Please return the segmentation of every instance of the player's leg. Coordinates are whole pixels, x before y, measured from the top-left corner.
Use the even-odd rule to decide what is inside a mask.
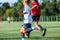
[[[43,35],[41,36],[45,36],[46,32],[46,28],[43,28],[40,24],[39,26],[42,31],[43,31]]]
[[[35,20],[35,24],[34,22],[36,29],[37,27],[37,29],[42,31],[42,28],[41,30],[42,26],[41,28],[37,25],[39,25],[37,20],[36,22]]]
[[[21,35],[22,34],[26,33],[26,30],[23,26],[20,30]]]
[[[42,28],[41,30],[42,26],[41,28],[37,25],[40,25],[38,23],[40,16],[40,15],[36,16],[32,16],[35,26],[36,29],[37,27],[37,29],[42,31]]]
[[[45,36],[46,32],[46,28],[44,28],[40,25],[37,26],[39,26],[41,31],[43,31],[43,35],[41,36]],[[38,21],[39,21],[40,16],[37,17]]]
[[[25,33],[28,38],[29,38],[30,34],[31,30],[32,32],[31,28],[25,29],[27,28],[22,27],[20,31],[21,39],[24,40],[25,40]]]
[[[30,32],[36,29],[35,27],[33,27],[25,29],[27,30],[27,33],[25,35],[26,38],[30,38]]]
[[[46,28],[44,28],[40,25],[38,23],[40,16],[39,14],[38,16],[37,16],[34,18],[35,22],[35,26],[38,30],[43,31],[43,36],[45,36],[46,32]]]
[[[26,27],[26,32],[25,37],[28,37],[29,39],[30,32],[34,29],[31,28],[31,24],[27,23],[29,24],[25,24],[23,25],[25,29]],[[26,35],[27,34],[29,35]]]
[[[30,32],[32,31],[26,33],[27,38],[31,37],[30,36]]]
[[[29,25],[28,23],[27,27],[26,31],[27,29],[27,34],[26,34],[29,39],[30,35],[30,32],[33,30],[30,23]]]
[[[29,32],[33,30],[31,27],[31,24],[24,24],[23,26],[26,30],[26,32]]]
[[[25,40],[25,36],[26,30],[23,26],[20,31],[21,39],[24,40]]]
[[[25,40],[25,35],[24,34],[20,34],[21,36],[21,40]]]
[[[22,27],[20,31],[21,39],[24,40],[25,40],[25,33],[29,39],[30,36],[30,32],[32,31],[32,28],[27,28],[27,29],[23,27]]]

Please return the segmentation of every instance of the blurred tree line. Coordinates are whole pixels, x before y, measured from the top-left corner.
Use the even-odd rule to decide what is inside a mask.
[[[8,2],[2,3],[0,1],[0,17],[9,17],[7,16],[12,17],[10,16],[15,17],[19,17],[19,13],[22,12],[23,8],[22,0],[18,0],[18,2],[15,2],[11,7],[10,4]]]
[[[11,7],[10,4],[8,2],[2,3],[0,3],[0,17],[7,17],[9,16],[12,17],[10,16],[15,17],[19,17],[19,14],[23,11],[23,7],[22,0],[18,0],[18,2],[15,2]],[[41,11],[41,15],[44,16],[60,16],[60,0],[43,0],[43,1],[42,5],[40,9]],[[30,2],[30,4],[31,4],[31,3]]]
[[[43,4],[42,5],[42,10],[41,8],[42,15],[49,16],[60,16],[60,0],[44,0]]]

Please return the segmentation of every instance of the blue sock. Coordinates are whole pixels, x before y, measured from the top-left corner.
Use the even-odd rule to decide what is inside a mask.
[[[25,34],[21,34],[21,38],[25,38]]]

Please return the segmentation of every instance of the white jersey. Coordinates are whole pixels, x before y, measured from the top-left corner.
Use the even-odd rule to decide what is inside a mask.
[[[26,14],[24,14],[24,22],[25,24],[29,23],[32,24],[33,20],[32,19],[31,10],[29,6],[27,5],[25,5],[23,13],[24,12],[28,13]]]

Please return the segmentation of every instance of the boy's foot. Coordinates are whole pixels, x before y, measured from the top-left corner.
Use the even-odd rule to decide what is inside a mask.
[[[46,32],[46,27],[43,31],[43,38],[45,36]]]
[[[23,37],[22,40],[25,40]]]
[[[26,35],[27,35],[27,38],[29,38],[28,32]]]
[[[28,32],[27,34],[26,32],[25,37],[29,38]]]
[[[25,34],[25,37],[28,38],[28,36],[29,35]]]

